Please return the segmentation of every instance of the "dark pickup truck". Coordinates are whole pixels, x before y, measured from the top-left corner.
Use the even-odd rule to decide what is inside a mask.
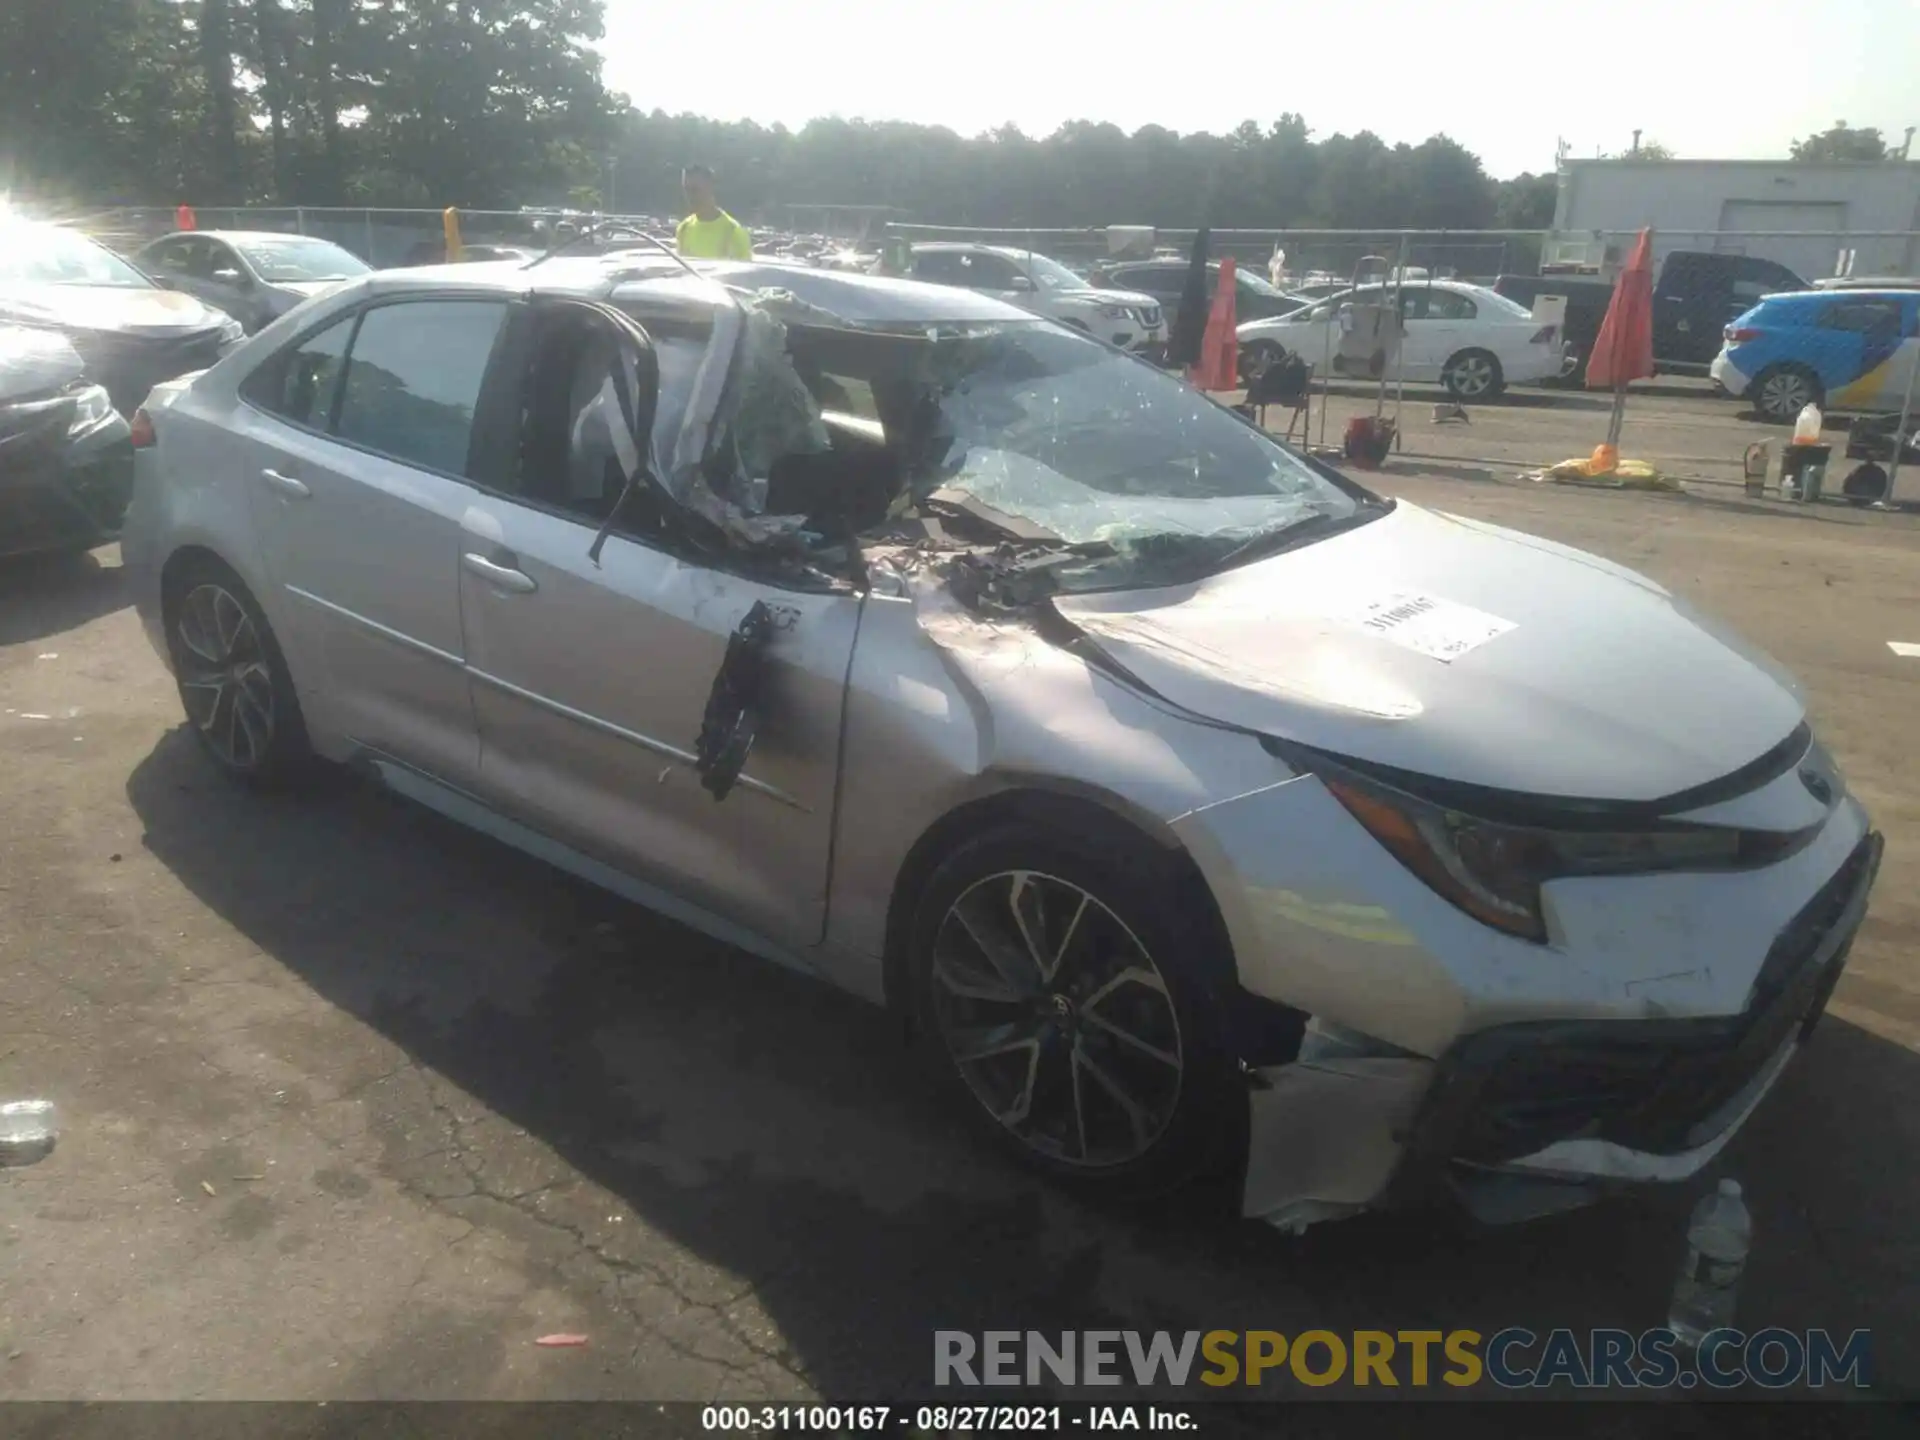
[[[1807,281],[1778,263],[1754,257],[1678,250],[1665,256],[1654,283],[1654,351],[1656,368],[1663,373],[1704,374],[1722,346],[1724,327],[1766,294],[1810,289]],[[1564,332],[1571,354],[1579,360],[1569,377],[1576,383],[1584,379],[1586,361],[1612,297],[1613,283],[1591,275],[1500,275],[1493,287],[1499,294],[1530,308],[1539,295],[1566,295],[1568,303]]]

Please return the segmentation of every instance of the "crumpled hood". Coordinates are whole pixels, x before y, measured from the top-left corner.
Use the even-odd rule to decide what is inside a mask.
[[[72,330],[123,333],[152,336],[181,335],[221,327],[228,317],[189,294],[155,288],[112,286],[28,284],[0,286],[0,319]]]
[[[1604,559],[1514,532],[1401,504],[1391,514],[1323,541],[1186,586],[1055,598],[1055,607],[1119,663],[1168,700],[1200,715],[1338,754],[1447,780],[1550,797],[1642,802],[1660,799],[1725,776],[1780,744],[1805,717],[1798,685],[1773,662],[1654,583]]]

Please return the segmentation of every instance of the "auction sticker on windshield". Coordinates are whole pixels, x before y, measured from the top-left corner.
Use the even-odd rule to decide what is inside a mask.
[[[1395,593],[1377,599],[1358,601],[1334,611],[1333,616],[1390,642],[1447,663],[1515,628],[1515,623],[1462,604],[1419,593]]]

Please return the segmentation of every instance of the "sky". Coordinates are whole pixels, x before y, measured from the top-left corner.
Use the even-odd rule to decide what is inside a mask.
[[[1552,170],[1558,139],[1576,156],[1625,153],[1637,128],[1685,158],[1784,158],[1790,141],[1840,120],[1881,129],[1895,147],[1920,116],[1920,0],[1598,0],[1576,7],[1456,0],[1440,5],[1374,0],[1309,5],[1233,0],[1191,5],[1150,0],[742,0],[663,6],[648,0],[606,0],[605,80],[639,107],[797,126],[816,116],[916,121],[975,135],[1009,122],[1038,137],[1073,119],[1216,133],[1298,111],[1318,137],[1370,129],[1392,144],[1444,132],[1479,155],[1494,177]]]

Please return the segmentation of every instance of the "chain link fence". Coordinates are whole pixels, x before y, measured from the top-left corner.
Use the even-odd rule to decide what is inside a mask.
[[[1561,233],[1537,230],[1444,231],[1292,229],[1215,229],[1210,234],[1211,251],[1266,274],[1276,247],[1283,251],[1288,284],[1350,280],[1364,264],[1371,270],[1400,265],[1437,277],[1489,283],[1502,274],[1532,275],[1544,269],[1580,271],[1611,277],[1630,251],[1637,231]],[[287,232],[317,236],[341,245],[379,269],[439,259],[444,242],[443,211],[427,209],[290,207],[203,207],[195,210],[196,228]],[[1774,260],[1810,281],[1835,275],[1910,276],[1920,274],[1920,232],[1655,231],[1655,261],[1676,250],[1696,250]],[[1190,252],[1194,231],[1143,226],[1065,228],[932,226],[889,220],[887,228],[913,242],[968,241],[1036,251],[1084,272],[1105,261],[1157,253],[1183,256]],[[588,219],[572,212],[459,210],[460,233],[465,244],[544,249],[554,221]],[[118,250],[129,251],[177,228],[173,209],[107,209],[78,219],[81,227]],[[664,237],[672,230],[669,218],[624,214],[591,216]],[[755,227],[764,251],[778,251],[789,236],[789,226]]]
[[[1265,273],[1276,248],[1282,251],[1289,284],[1351,279],[1364,263],[1370,270],[1403,266],[1440,277],[1488,284],[1500,275],[1531,275],[1547,270],[1587,272],[1611,278],[1629,255],[1638,230],[1561,233],[1538,230],[1439,231],[1286,229],[1274,230],[1217,229],[1210,232],[1210,249],[1216,258],[1228,255]],[[1655,231],[1655,262],[1680,249],[1774,260],[1809,281],[1840,275],[1907,277],[1920,276],[1920,231]],[[1128,227],[1067,229],[956,227],[896,224],[892,228],[915,242],[964,241],[1035,250],[1083,271],[1110,259],[1145,257],[1122,247],[1123,240],[1143,244],[1148,253],[1183,256],[1190,252],[1193,230]]]

